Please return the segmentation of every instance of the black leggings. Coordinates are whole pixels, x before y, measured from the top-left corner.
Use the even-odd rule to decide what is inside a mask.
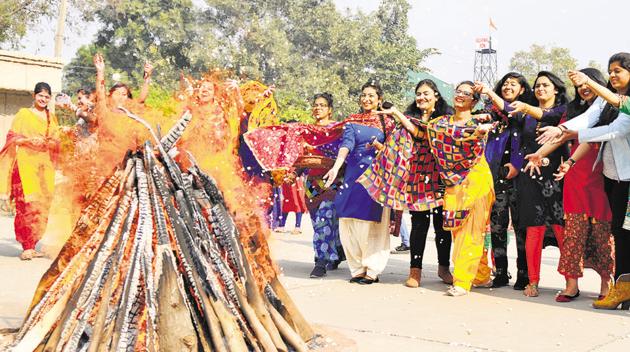
[[[517,268],[519,272],[526,273],[527,269],[525,246],[526,230],[519,226],[518,218],[519,214],[517,206],[518,206],[517,191],[512,187],[505,187],[501,191],[499,186],[495,184],[496,199],[491,212],[491,240],[494,259],[497,270],[497,274],[503,274],[507,275],[508,269],[507,247],[508,233],[507,231],[509,226],[510,214],[512,215],[512,222],[515,234],[517,249]]]
[[[623,274],[630,273],[630,231],[623,229],[623,224],[625,219],[628,202],[629,188],[630,182],[618,181],[604,177],[604,186],[612,212],[612,218],[611,229],[615,242],[615,279]]]
[[[450,252],[452,239],[451,232],[443,229],[443,219],[442,206],[431,210],[418,212],[414,211],[410,212],[411,216],[410,251],[411,258],[410,265],[411,268],[422,268],[422,264],[431,215],[433,218],[433,224],[435,232],[435,239],[438,256],[438,262],[440,266],[450,266]]]

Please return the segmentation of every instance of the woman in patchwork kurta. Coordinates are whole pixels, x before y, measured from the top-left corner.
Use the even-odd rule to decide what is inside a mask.
[[[404,283],[407,287],[416,288],[420,286],[424,251],[432,217],[435,236],[435,242],[438,255],[438,275],[446,284],[452,284],[452,275],[449,270],[450,263],[451,233],[443,229],[443,220],[442,197],[444,186],[441,181],[436,161],[431,152],[426,135],[427,122],[438,117],[453,113],[452,109],[443,98],[434,82],[428,78],[417,83],[415,91],[416,95],[415,101],[406,109],[404,114],[394,107],[379,112],[380,114],[393,116],[400,124],[387,139],[383,150],[372,164],[357,181],[363,185],[375,201],[396,210],[409,210],[411,215],[410,254],[410,269],[409,276]]]
[[[47,83],[41,82],[34,87],[34,102],[32,108],[23,108],[16,114],[7,137],[6,144],[0,153],[0,197],[9,197],[15,201],[16,213],[14,224],[16,239],[24,247],[19,259],[27,260],[44,255],[34,250],[35,246],[45,232],[50,204],[54,190],[54,175],[53,158],[59,147],[59,138],[58,125],[55,115],[49,112],[47,107],[51,97],[51,88]]]
[[[472,115],[471,110],[479,99],[479,95],[473,91],[473,83],[465,80],[456,87],[454,102],[455,114],[442,116],[429,122],[427,128],[428,138],[431,150],[437,161],[441,177],[446,186],[444,197],[444,228],[452,231],[454,242],[452,258],[454,263],[454,283],[446,293],[452,296],[461,296],[467,294],[473,284],[486,285],[491,283],[489,269],[483,260],[485,232],[494,200],[493,178],[484,155],[487,133],[491,129],[491,125],[485,124]]]
[[[395,123],[389,118],[373,114],[380,106],[383,94],[379,84],[373,80],[363,85],[360,100],[362,114],[351,115],[345,125],[338,155],[334,165],[324,177],[327,187],[332,185],[344,163],[346,167],[343,183],[338,190],[335,200],[335,206],[339,222],[340,237],[352,276],[350,281],[354,283],[371,284],[378,281],[378,276],[384,269],[387,263],[389,255],[389,209],[374,201],[362,185],[356,182],[359,177],[372,162],[376,153],[373,144],[375,140],[383,144],[386,134],[393,129]]]

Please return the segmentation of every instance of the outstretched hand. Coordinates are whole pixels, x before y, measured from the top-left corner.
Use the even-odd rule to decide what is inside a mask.
[[[146,79],[150,77],[154,69],[154,67],[151,62],[147,60],[144,65],[144,79]]]
[[[101,53],[96,53],[93,58],[93,62],[95,67],[97,71],[97,73],[103,73],[104,71],[105,66],[103,57]]]
[[[588,76],[582,72],[575,70],[569,70],[568,72],[568,76],[574,86],[578,87],[588,82]]]
[[[536,142],[541,145],[549,142],[554,143],[559,143],[562,139],[563,132],[561,128],[557,126],[548,126],[540,128],[539,132],[541,132],[540,135],[536,138]]]
[[[325,188],[329,188],[334,182],[337,177],[338,171],[335,167],[333,167],[323,176],[323,180],[325,180]]]
[[[562,180],[563,178],[569,170],[571,166],[568,163],[564,162],[565,163],[561,163],[557,170],[557,172],[553,174],[555,180],[558,181]]]
[[[489,94],[490,90],[483,82],[479,81],[475,81],[474,84],[474,86],[472,88],[474,92],[481,94]]]

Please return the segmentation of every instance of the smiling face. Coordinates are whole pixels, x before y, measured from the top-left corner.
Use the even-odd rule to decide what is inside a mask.
[[[417,107],[422,111],[431,111],[435,110],[435,106],[438,99],[437,92],[433,90],[429,85],[423,84],[416,90],[416,94],[415,101]]]
[[[360,96],[360,105],[364,112],[369,112],[373,111],[377,109],[382,99],[378,95],[376,89],[372,87],[367,87],[363,89],[363,90]]]
[[[312,116],[318,121],[326,120],[331,118],[332,114],[332,110],[328,103],[326,99],[322,97],[318,97],[313,103],[312,108]]]
[[[544,76],[541,76],[536,79],[534,86],[534,90],[536,98],[540,104],[551,101],[555,101],[555,97],[558,92],[554,85],[548,77]]]
[[[115,107],[123,105],[127,102],[129,93],[128,89],[125,87],[118,87],[112,91],[111,96],[110,94],[113,103]]]
[[[203,81],[199,87],[198,92],[198,97],[199,101],[201,104],[205,104],[210,102],[213,101],[215,94],[215,89],[213,83],[207,81]]]
[[[454,106],[453,106],[456,111],[462,111],[471,110],[476,102],[474,99],[474,93],[471,85],[467,84],[462,84],[455,89],[454,103]]]
[[[590,103],[598,96],[586,85],[584,84],[577,88],[577,90],[578,94],[582,100],[583,100]]]
[[[43,110],[46,109],[50,101],[51,97],[50,93],[46,90],[42,90],[36,94],[33,95],[35,108],[39,110]]]
[[[520,83],[518,79],[511,77],[505,80],[501,88],[501,94],[503,99],[510,103],[516,101],[520,95],[524,93],[525,89]]]
[[[626,93],[630,82],[630,71],[621,66],[619,62],[615,61],[610,64],[609,69],[609,77],[610,83],[614,89],[618,92],[622,92]]]

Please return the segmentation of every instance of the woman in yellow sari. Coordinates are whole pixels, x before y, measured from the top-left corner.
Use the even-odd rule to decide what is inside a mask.
[[[492,124],[483,124],[483,121],[470,112],[479,100],[479,95],[473,91],[474,82],[464,81],[456,87],[454,102],[455,114],[441,116],[429,122],[427,128],[428,138],[431,150],[437,160],[441,178],[446,186],[444,197],[444,229],[452,231],[453,241],[454,282],[446,294],[453,296],[461,296],[467,294],[472,285],[487,286],[491,284],[490,271],[483,258],[485,233],[494,199],[493,179],[484,155],[488,131],[492,128]]]
[[[16,211],[14,226],[17,241],[21,243],[23,250],[19,259],[27,260],[44,255],[35,250],[35,246],[45,232],[48,218],[48,213],[54,189],[54,176],[55,172],[53,162],[59,147],[59,131],[56,117],[48,109],[48,104],[51,98],[51,88],[47,83],[41,82],[36,84],[34,91],[34,102],[32,107],[20,109],[13,121],[4,147],[0,153],[0,197],[9,198],[15,201]]]

